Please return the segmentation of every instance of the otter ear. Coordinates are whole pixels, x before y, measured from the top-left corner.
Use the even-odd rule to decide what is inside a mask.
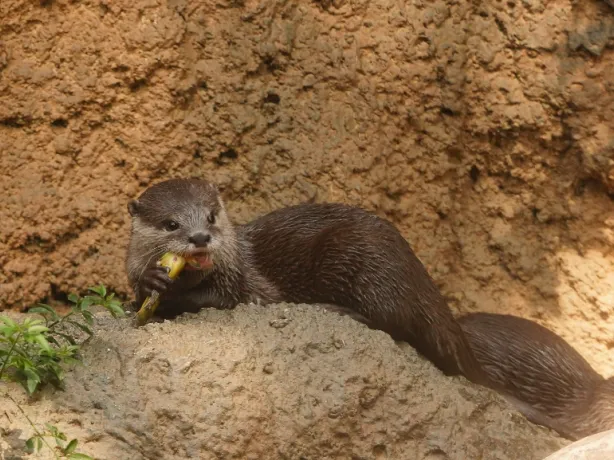
[[[140,209],[139,208],[140,204],[137,199],[129,201],[129,202],[127,206],[129,214],[133,217],[136,217],[139,213]]]

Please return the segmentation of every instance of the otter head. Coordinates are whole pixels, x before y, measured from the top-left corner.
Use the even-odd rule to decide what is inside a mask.
[[[196,179],[171,179],[151,186],[137,199],[129,202],[128,210],[132,218],[132,230],[131,239],[142,257],[146,257],[147,261],[156,260],[167,251],[183,256],[200,270],[207,271],[215,268],[216,263],[229,259],[234,254],[229,254],[236,246],[234,229],[228,217],[223,203],[216,187],[208,182]],[[185,264],[188,269],[190,264]]]

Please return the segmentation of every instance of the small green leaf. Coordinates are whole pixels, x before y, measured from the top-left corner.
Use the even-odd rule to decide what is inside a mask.
[[[0,316],[0,320],[2,321],[8,326],[12,328],[15,328],[17,325],[13,320],[6,316]]]
[[[25,331],[27,331],[32,327],[39,325],[42,325],[43,321],[40,319],[36,319],[28,317],[26,317],[26,318],[21,325],[21,329]]]
[[[95,293],[104,298],[106,295],[106,288],[102,285],[97,285],[99,286],[90,287],[89,290]]]
[[[68,322],[74,325],[90,336],[94,335],[93,334],[93,332],[85,325],[76,321],[70,320]]]
[[[86,321],[90,326],[93,325],[94,321],[94,319],[93,315],[90,311],[86,310],[82,311],[82,313],[83,316]]]
[[[57,367],[53,367],[50,371],[50,375],[48,379],[46,380],[51,382],[55,385],[59,385],[62,383],[64,376],[62,369]]]
[[[22,368],[24,373],[27,377],[32,379],[39,380],[40,382],[40,378],[35,367],[34,367],[33,363],[24,360],[22,363]]]
[[[44,317],[46,318],[47,315],[50,315],[50,313],[45,309],[38,307],[31,307],[27,312],[28,314],[32,314],[36,313],[40,314]]]
[[[27,384],[27,390],[29,394],[33,394],[38,386],[39,385],[39,381],[38,379],[28,378],[27,381],[26,386]]]
[[[41,333],[49,331],[49,328],[45,327],[47,326],[39,325],[33,325],[28,328],[28,333],[31,334],[41,334]]]
[[[70,454],[68,458],[72,460],[95,460],[94,458],[89,456],[85,454],[79,453],[72,453],[74,454]]]
[[[48,353],[52,353],[51,347],[50,346],[46,338],[42,335],[37,335],[35,338],[36,341],[44,351]]]
[[[28,313],[39,313],[44,315],[47,314],[52,315],[50,316],[54,319],[58,319],[58,315],[56,311],[50,306],[46,304],[40,304],[40,303],[33,307],[28,310]]]
[[[95,297],[89,296],[85,296],[81,301],[80,306],[82,310],[84,310],[88,308],[93,304],[98,303],[98,301]]]
[[[28,439],[25,444],[26,445],[26,449],[30,452],[33,452],[35,447],[35,439],[36,438],[32,437]]]
[[[104,306],[111,314],[114,318],[122,317],[125,316],[125,313],[121,303],[120,302],[115,300],[109,303]]]
[[[64,450],[64,454],[69,454],[75,451],[76,447],[77,447],[78,443],[77,439],[72,439]]]
[[[37,451],[40,451],[43,447],[43,440],[39,437],[36,438]]]
[[[79,300],[79,296],[76,294],[72,293],[67,296],[67,297],[70,302],[76,304],[78,304]]]

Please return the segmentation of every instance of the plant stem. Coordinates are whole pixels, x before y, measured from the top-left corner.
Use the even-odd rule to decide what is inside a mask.
[[[19,339],[21,335],[21,333],[20,332],[12,343],[11,347],[8,352],[0,370],[0,380],[1,382],[6,367]]]
[[[74,312],[71,310],[70,312],[65,315],[60,317],[60,319],[55,321],[48,326],[48,327],[50,331],[56,326],[63,323],[68,317],[72,316]]]
[[[13,403],[18,409],[26,419],[31,426],[35,433],[41,440],[51,451],[56,459],[60,459],[59,458],[55,451],[44,438],[38,429],[19,404],[8,392],[5,392],[5,397],[13,402]],[[1,381],[7,365],[16,347],[18,341],[22,334],[20,332],[13,341],[0,370],[0,381]]]
[[[22,408],[12,396],[5,392],[5,397],[12,401],[26,419],[33,429],[35,433],[41,440],[52,452],[55,458],[59,458],[54,450],[48,443]],[[22,334],[20,332],[13,341],[0,370],[0,380],[2,380],[3,375],[7,365],[14,351],[18,341]]]
[[[53,454],[56,459],[61,458],[57,454],[54,448],[50,446],[43,436],[29,417],[25,412],[18,402],[10,395],[6,391],[5,396],[13,402],[13,403],[19,410],[26,419],[31,426],[35,433],[37,437],[41,439],[41,440],[49,449]]]
[[[12,401],[26,419],[36,434],[45,444],[49,448],[53,454],[54,458],[59,458],[55,452],[55,449],[52,448],[47,441],[36,427],[28,415],[19,404],[7,391],[4,396]],[[13,341],[4,361],[2,364],[2,368],[0,368],[0,379],[1,381],[7,364],[13,353],[22,334],[20,332]]]

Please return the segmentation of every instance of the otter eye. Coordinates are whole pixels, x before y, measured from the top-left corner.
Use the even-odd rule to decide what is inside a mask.
[[[216,219],[216,217],[214,213],[213,212],[208,215],[207,219],[210,224],[214,224]]]
[[[167,220],[163,222],[163,227],[164,225],[165,230],[169,231],[173,231],[178,229],[179,228],[179,224],[176,221],[172,220]]]

